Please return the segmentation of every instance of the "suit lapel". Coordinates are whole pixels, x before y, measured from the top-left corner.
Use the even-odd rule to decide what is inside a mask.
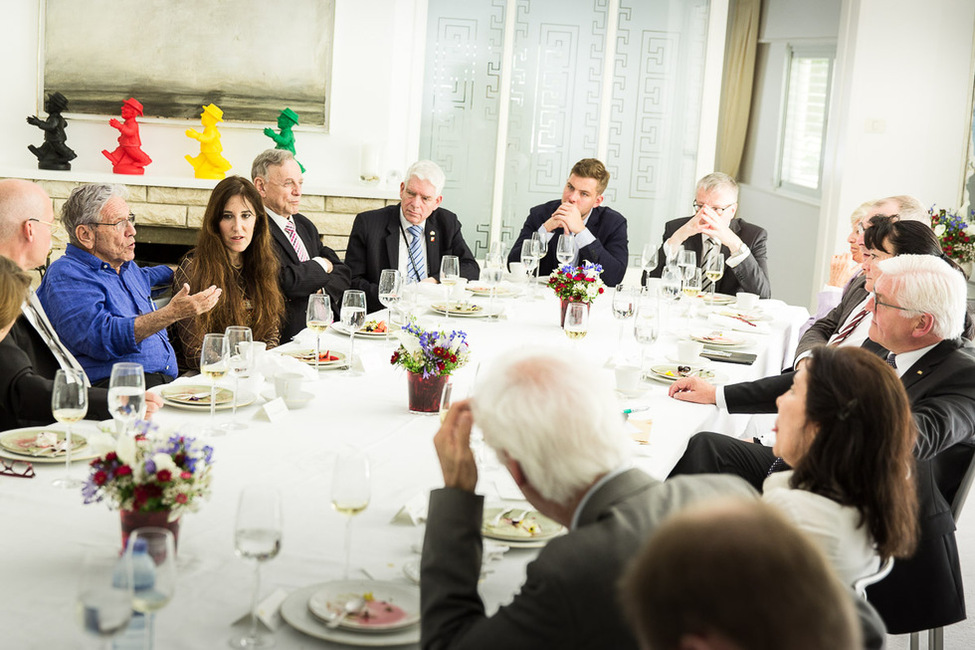
[[[271,227],[272,235],[279,246],[285,253],[292,262],[297,263],[300,261],[295,250],[287,236],[278,225],[272,222]]]
[[[395,206],[390,206],[396,208],[388,217],[385,240],[387,254],[389,262],[389,268],[399,268],[399,262],[398,258],[400,237],[399,204]]]
[[[427,273],[428,277],[439,274],[441,257],[440,246],[442,235],[437,217],[438,211],[434,211],[424,224],[424,231],[426,239],[426,251]]]
[[[927,374],[932,371],[958,346],[956,341],[948,340],[944,340],[925,354],[904,373],[901,378],[905,388],[908,389],[923,378]]]
[[[599,519],[600,515],[614,504],[644,489],[649,485],[660,483],[638,469],[629,469],[611,479],[590,495],[578,519],[578,526],[581,527]]]

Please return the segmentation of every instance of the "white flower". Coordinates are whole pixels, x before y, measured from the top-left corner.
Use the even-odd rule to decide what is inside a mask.
[[[972,224],[967,226],[964,231],[965,234],[970,237],[975,237],[975,224]]]
[[[121,462],[132,467],[135,467],[136,455],[136,445],[134,436],[122,434],[119,438],[116,450],[116,454]]]
[[[399,341],[410,355],[416,354],[422,350],[419,340],[417,337],[410,333],[405,331],[400,331],[396,333]]]
[[[947,226],[944,224],[937,224],[933,229],[934,233],[938,238],[942,237],[947,229]]]
[[[168,470],[172,473],[176,472],[177,468],[172,456],[167,453],[158,452],[153,455],[152,460],[156,468],[156,474],[162,470]]]

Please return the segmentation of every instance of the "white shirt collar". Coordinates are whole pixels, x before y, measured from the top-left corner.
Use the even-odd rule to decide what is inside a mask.
[[[270,220],[274,223],[280,228],[282,232],[285,232],[286,224],[294,221],[289,217],[284,217],[277,214],[270,209],[265,206],[265,210]]]
[[[573,515],[570,526],[570,530],[575,530],[578,525],[579,519],[584,508],[590,498],[604,485],[630,468],[629,466],[624,465],[602,476],[586,493],[580,501]]]
[[[899,377],[903,377],[907,370],[909,369],[926,354],[940,343],[939,342],[925,347],[910,351],[901,353],[895,355],[895,359],[896,371]]]
[[[413,224],[406,219],[403,215],[401,207],[399,214],[400,224],[404,232],[409,233],[409,228],[415,225],[418,225],[421,229],[421,233],[423,232],[425,225],[425,220],[419,224]]]

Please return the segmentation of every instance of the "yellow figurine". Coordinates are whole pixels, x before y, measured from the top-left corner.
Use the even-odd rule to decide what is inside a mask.
[[[186,136],[200,141],[200,154],[194,158],[187,154],[185,158],[194,169],[196,178],[207,179],[223,179],[227,171],[231,169],[231,165],[222,155],[222,146],[219,132],[215,126],[222,121],[223,111],[213,103],[204,107],[201,116],[201,122],[204,128],[202,134],[192,129],[186,129]]]

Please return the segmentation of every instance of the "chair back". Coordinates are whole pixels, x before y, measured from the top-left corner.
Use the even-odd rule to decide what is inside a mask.
[[[867,599],[866,588],[884,579],[891,571],[894,565],[894,557],[888,557],[881,565],[877,572],[863,577],[854,582],[852,586],[858,597],[865,600]]]
[[[939,453],[934,459],[933,465],[934,477],[940,491],[950,506],[953,519],[957,523],[962,509],[975,478],[975,446],[967,444],[957,444]]]

